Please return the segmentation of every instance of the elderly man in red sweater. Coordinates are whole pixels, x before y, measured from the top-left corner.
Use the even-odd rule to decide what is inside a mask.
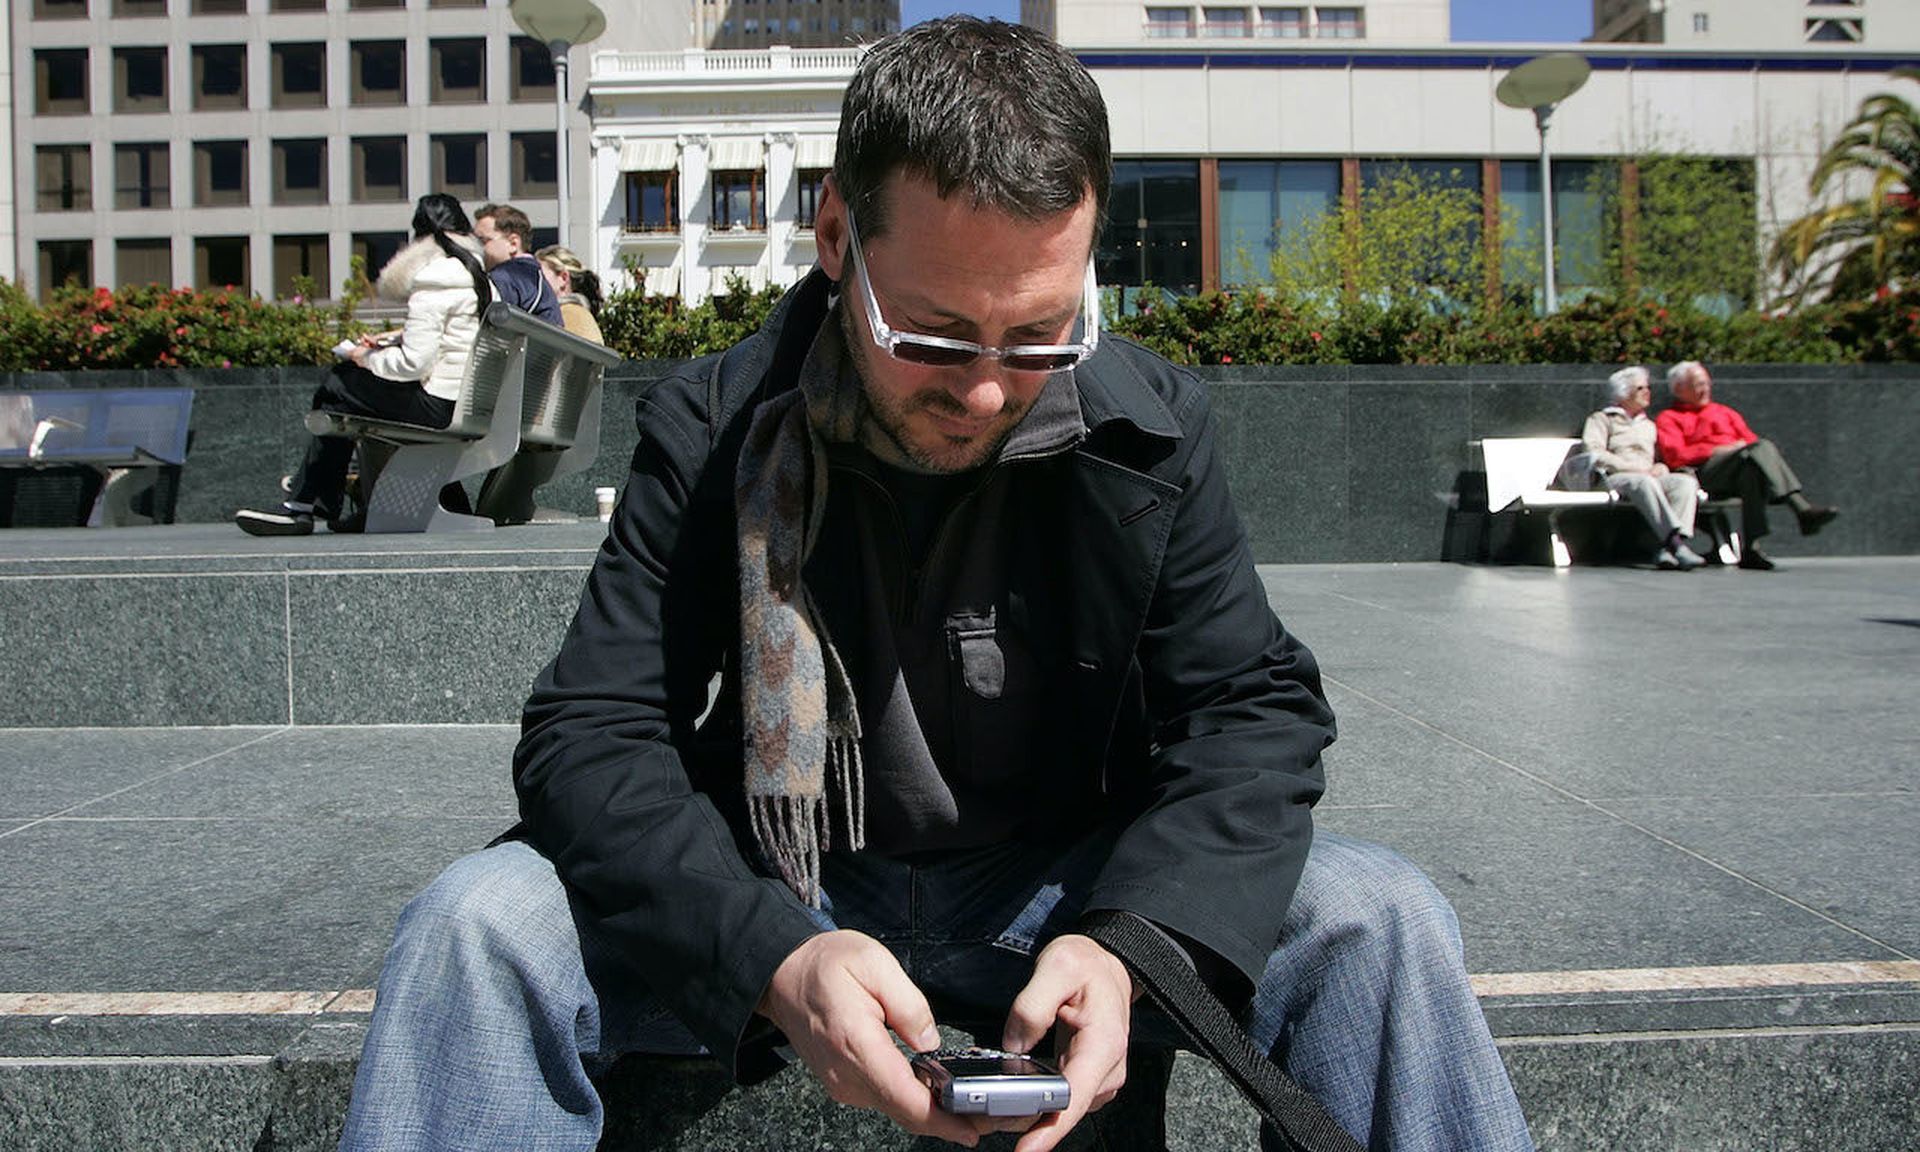
[[[1768,571],[1776,566],[1757,546],[1758,539],[1769,532],[1766,505],[1784,502],[1792,508],[1803,535],[1813,535],[1839,514],[1837,508],[1812,504],[1803,494],[1799,480],[1773,442],[1758,437],[1734,408],[1711,401],[1711,375],[1699,361],[1684,361],[1669,368],[1666,378],[1675,403],[1656,417],[1657,445],[1660,457],[1669,468],[1694,468],[1702,487],[1715,494],[1738,496],[1742,501],[1743,546],[1740,567]]]

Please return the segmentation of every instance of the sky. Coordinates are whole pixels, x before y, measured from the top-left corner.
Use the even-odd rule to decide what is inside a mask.
[[[1460,41],[1576,42],[1591,33],[1592,0],[1452,0],[1452,39]],[[903,23],[909,25],[932,17],[953,12],[965,12],[1012,21],[1018,18],[1019,0],[901,0]]]

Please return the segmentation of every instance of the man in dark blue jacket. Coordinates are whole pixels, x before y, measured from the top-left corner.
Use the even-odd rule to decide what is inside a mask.
[[[498,299],[555,326],[563,326],[558,297],[542,274],[538,260],[532,253],[531,224],[524,212],[510,205],[487,203],[474,213],[474,238],[481,242],[488,274],[494,285]]]
[[[568,635],[528,700],[514,772],[523,821],[517,837],[456,863],[404,912],[382,979],[343,1148],[431,1147],[455,1134],[463,1144],[592,1148],[602,1113],[588,1071],[621,1051],[708,1051],[746,1082],[772,1072],[787,1044],[840,1102],[881,1111],[905,1129],[969,1145],[993,1127],[1025,1129],[1019,1152],[1048,1150],[1121,1086],[1129,1044],[1167,1044],[1164,1019],[1142,1010],[1128,968],[1081,929],[1088,914],[1136,916],[1169,940],[1347,1130],[1378,1149],[1528,1150],[1526,1126],[1467,982],[1452,912],[1417,870],[1387,850],[1311,829],[1333,722],[1312,656],[1274,617],[1226,489],[1204,390],[1191,376],[1127,342],[1101,339],[1091,257],[1111,178],[1105,107],[1089,75],[1060,47],[1028,29],[951,17],[875,45],[847,91],[834,170],[815,221],[821,266],[786,297],[758,336],[659,382],[641,397],[634,469]],[[896,1044],[934,1047],[936,1018],[1023,1052],[1053,1039],[1072,1104],[1044,1119],[967,1118],[939,1111]]]

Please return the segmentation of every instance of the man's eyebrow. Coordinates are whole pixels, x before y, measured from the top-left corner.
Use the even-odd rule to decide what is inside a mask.
[[[953,312],[931,302],[910,295],[896,300],[896,306],[908,313],[917,321],[938,324],[957,324],[978,326],[974,317]],[[1019,332],[1056,327],[1077,316],[1081,310],[1081,302],[1077,296],[1075,301],[1054,315],[1032,319],[1009,327],[1006,331]]]

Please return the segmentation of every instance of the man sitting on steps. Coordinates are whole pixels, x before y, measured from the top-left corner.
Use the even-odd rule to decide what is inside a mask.
[[[1767,504],[1787,503],[1793,510],[1803,535],[1813,535],[1839,514],[1836,508],[1812,504],[1803,494],[1800,481],[1772,441],[1757,437],[1735,409],[1712,401],[1710,372],[1699,361],[1683,361],[1669,368],[1666,379],[1676,403],[1655,418],[1660,457],[1669,469],[1694,468],[1702,487],[1719,496],[1738,496],[1742,501],[1742,569],[1772,570],[1775,563],[1757,548],[1758,540],[1769,532]]]

